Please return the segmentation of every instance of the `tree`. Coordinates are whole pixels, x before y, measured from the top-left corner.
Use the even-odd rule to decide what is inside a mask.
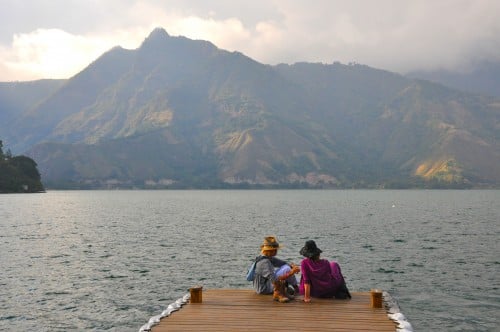
[[[0,139],[0,193],[37,192],[43,192],[44,188],[41,182],[40,172],[37,169],[37,165],[33,159],[25,156],[12,156],[9,149],[6,155],[3,152],[3,143]]]

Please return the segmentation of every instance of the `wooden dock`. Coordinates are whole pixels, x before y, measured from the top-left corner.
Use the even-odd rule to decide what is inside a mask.
[[[275,303],[270,295],[256,295],[253,290],[243,289],[210,289],[202,292],[202,303],[188,303],[168,316],[161,319],[159,323],[152,328],[151,332],[174,331],[254,331],[261,330],[286,331],[396,331],[396,323],[388,318],[385,308],[372,308],[370,292],[352,292],[352,299],[348,300],[322,299],[313,299],[311,303],[305,303],[300,296],[290,303]]]

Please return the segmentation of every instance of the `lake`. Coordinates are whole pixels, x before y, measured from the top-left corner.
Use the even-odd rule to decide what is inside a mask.
[[[264,236],[275,235],[284,246],[277,257],[299,263],[301,259],[299,251],[307,239],[314,239],[323,252],[322,257],[339,262],[351,291],[365,291],[380,287],[397,299],[402,311],[416,331],[499,331],[500,305],[500,190],[248,190],[188,190],[183,191],[50,191],[44,194],[24,194],[0,195],[0,330],[27,331],[136,331],[170,304],[187,293],[189,287],[200,284],[207,288],[252,288],[245,278],[246,268],[258,253]]]

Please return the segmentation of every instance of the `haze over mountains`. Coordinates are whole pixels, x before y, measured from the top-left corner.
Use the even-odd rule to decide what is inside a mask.
[[[440,83],[447,86],[461,90],[479,94],[494,96],[500,98],[500,63],[488,62],[483,62],[477,64],[472,67],[461,72],[455,72],[448,70],[420,71],[413,71],[406,76],[410,77],[428,80]]]
[[[221,50],[209,42],[169,36],[163,29],[155,29],[137,50],[127,50],[117,47],[104,54],[81,72],[68,80],[50,80],[20,83],[0,83],[0,135],[5,147],[30,156],[37,162],[46,188],[186,188],[259,187],[379,188],[438,187],[500,187],[500,101],[498,97],[460,91],[436,83],[410,78],[362,65],[303,63],[273,66],[261,64],[240,53]]]

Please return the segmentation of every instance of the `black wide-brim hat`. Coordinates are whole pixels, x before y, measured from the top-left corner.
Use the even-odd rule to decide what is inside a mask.
[[[322,251],[322,250],[317,247],[315,241],[311,240],[307,240],[309,241],[306,241],[304,247],[300,250],[300,254],[306,257],[311,258],[316,256],[323,252]]]

